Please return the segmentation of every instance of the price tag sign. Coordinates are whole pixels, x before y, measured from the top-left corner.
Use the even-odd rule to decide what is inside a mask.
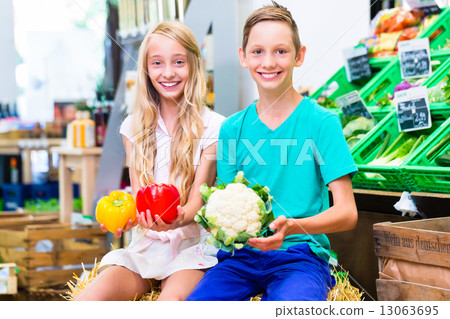
[[[373,118],[372,114],[369,112],[364,102],[361,98],[358,92],[356,90],[351,92],[340,97],[336,98],[336,102],[341,109],[344,114],[349,116],[353,116],[355,115],[359,116],[363,116],[369,119]]]
[[[351,48],[347,49],[343,52],[345,60],[345,68],[348,81],[351,82],[361,79],[371,77],[372,73],[370,68],[369,61],[367,53],[367,49],[364,45]]]
[[[412,131],[430,128],[432,124],[428,99],[428,96],[426,87],[416,87],[407,90],[396,92],[394,97],[396,104],[398,122],[400,131]]]
[[[432,72],[431,65],[430,53],[429,40],[428,38],[421,38],[405,41],[400,41],[398,44],[398,48],[401,72],[401,76],[403,79],[414,78],[426,77],[430,76]]]
[[[435,6],[437,5],[435,1],[433,0],[406,0],[406,2],[410,5],[411,9],[415,9],[424,7]]]

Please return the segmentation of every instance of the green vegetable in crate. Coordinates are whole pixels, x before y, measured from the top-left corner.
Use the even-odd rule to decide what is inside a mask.
[[[447,102],[445,103],[450,104],[450,71],[439,83],[432,87],[427,89],[428,93],[428,98],[430,103],[443,102]]]
[[[444,98],[443,99],[446,103],[450,105],[450,80],[449,80],[446,85],[446,86],[443,87],[442,90],[444,94]]]
[[[394,150],[397,145],[402,140],[406,133],[402,132],[386,151],[382,152],[383,148],[387,146],[388,137],[386,138],[380,150],[374,160],[372,160],[368,165],[380,165],[397,166],[401,165],[414,150],[426,139],[426,135],[421,135],[419,138],[415,137],[409,137],[404,143]]]
[[[435,154],[439,154],[441,150],[444,150],[449,144],[450,146],[450,135],[448,135],[442,139],[437,143],[427,152],[426,157],[430,160]],[[450,166],[450,149],[448,149],[442,154],[436,157],[434,161],[437,165],[442,166]]]
[[[384,96],[380,98],[376,104],[381,108],[385,106],[387,106],[391,105],[391,99],[389,93],[386,92]]]
[[[343,133],[346,138],[363,133],[365,133],[369,131],[374,127],[375,123],[375,119],[369,119],[363,116],[359,116],[354,119],[350,120],[344,127],[343,129]]]
[[[367,134],[357,134],[359,135],[349,137],[347,140],[347,144],[350,150],[351,149]]]
[[[435,163],[440,166],[450,167],[450,150],[447,150],[445,153],[435,158]]]
[[[208,242],[225,251],[232,252],[236,249],[242,248],[247,242],[249,238],[256,237],[267,237],[273,233],[269,228],[270,223],[274,220],[271,203],[272,197],[267,186],[256,185],[250,188],[247,186],[250,184],[241,170],[232,182],[227,184],[222,183],[216,187],[209,187],[204,183],[200,188],[200,192],[206,203],[197,213],[195,217],[195,221],[205,228],[210,230],[210,234]]]
[[[336,101],[327,97],[319,97],[317,101],[318,104],[328,109],[331,108],[338,108],[338,105]]]

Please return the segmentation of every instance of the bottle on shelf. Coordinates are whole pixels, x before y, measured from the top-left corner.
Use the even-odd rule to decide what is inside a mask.
[[[72,122],[73,146],[82,148],[87,147],[91,147],[95,146],[95,122],[90,119],[90,111],[78,111],[76,114],[76,119]]]
[[[103,108],[104,107],[100,106],[96,108],[94,112],[95,130],[96,140],[95,138],[96,146],[103,146],[105,134],[105,130],[104,113]]]
[[[13,184],[18,184],[19,182],[19,172],[17,164],[17,160],[15,157],[11,157],[10,160],[10,183]]]
[[[11,110],[10,105],[8,102],[5,107],[5,111],[7,115],[8,118],[12,118],[12,114]]]
[[[7,103],[2,105],[1,104],[1,108],[0,111],[2,115],[0,116],[4,119],[8,119],[10,117],[9,114],[9,103]]]
[[[20,118],[19,117],[17,109],[17,103],[15,102],[14,101],[11,113],[11,117],[15,118],[16,119]]]

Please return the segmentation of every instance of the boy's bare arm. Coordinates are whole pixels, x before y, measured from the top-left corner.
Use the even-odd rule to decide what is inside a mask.
[[[328,183],[333,197],[333,206],[317,215],[301,219],[286,218],[285,216],[279,216],[269,227],[277,231],[274,235],[267,238],[250,238],[248,244],[253,247],[262,250],[272,250],[280,248],[286,236],[297,234],[323,234],[332,233],[350,230],[356,226],[357,220],[357,210],[353,194],[350,177],[347,175]]]

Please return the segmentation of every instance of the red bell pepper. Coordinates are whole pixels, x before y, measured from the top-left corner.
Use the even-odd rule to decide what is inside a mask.
[[[136,207],[139,213],[144,212],[149,209],[152,217],[155,221],[155,216],[157,215],[166,223],[170,223],[178,216],[177,206],[180,205],[180,196],[178,190],[174,185],[168,184],[157,184],[153,183],[142,187],[138,191],[136,197]]]

